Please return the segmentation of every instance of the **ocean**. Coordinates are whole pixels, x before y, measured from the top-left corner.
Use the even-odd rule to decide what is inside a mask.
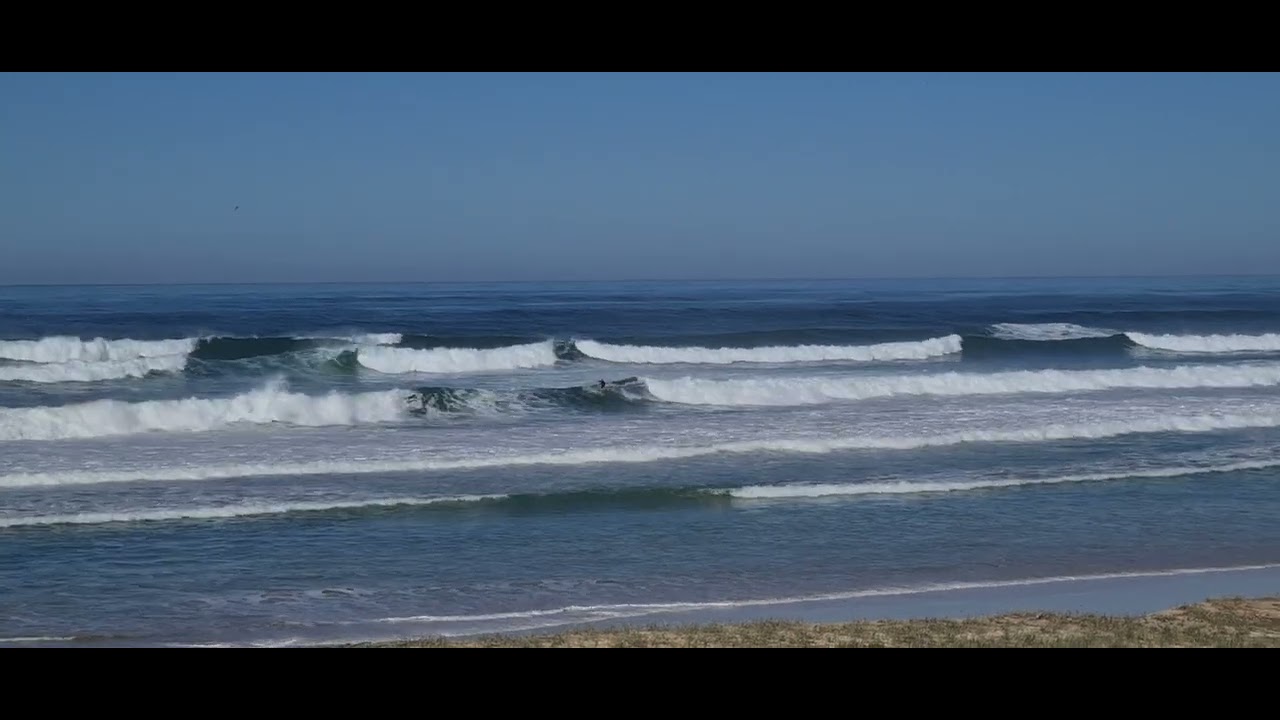
[[[1163,278],[442,284],[0,287],[0,644],[25,645],[285,645],[535,629],[596,620],[659,621],[671,611],[1020,583],[1072,576],[1114,576],[1280,564],[1280,278]]]

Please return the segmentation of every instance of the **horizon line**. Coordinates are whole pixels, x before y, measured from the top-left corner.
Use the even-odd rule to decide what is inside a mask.
[[[1280,272],[1260,273],[1215,273],[1080,275],[977,275],[859,276],[829,276],[825,277],[783,276],[778,277],[752,276],[714,278],[647,278],[643,277],[607,279],[475,280],[287,280],[167,282],[163,281],[86,283],[82,282],[12,283],[0,283],[1,288],[57,287],[163,287],[218,286],[393,285],[480,285],[575,284],[642,283],[789,282],[835,282],[929,280],[953,281],[958,280],[1087,280],[1233,278],[1280,278]]]

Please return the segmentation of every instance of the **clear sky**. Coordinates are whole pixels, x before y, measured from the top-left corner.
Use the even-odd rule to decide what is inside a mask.
[[[0,77],[0,283],[319,281],[1280,273],[1280,74],[10,74]]]

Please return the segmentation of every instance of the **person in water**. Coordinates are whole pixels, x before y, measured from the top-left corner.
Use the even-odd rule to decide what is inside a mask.
[[[602,379],[599,382],[599,387],[603,390],[606,386],[606,381]]]

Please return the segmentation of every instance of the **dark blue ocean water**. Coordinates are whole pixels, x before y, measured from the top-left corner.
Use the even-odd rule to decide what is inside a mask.
[[[1280,563],[1280,278],[1147,279],[1030,280],[0,288],[0,639],[9,643],[200,644],[334,640],[514,629],[759,600],[1034,578]]]

